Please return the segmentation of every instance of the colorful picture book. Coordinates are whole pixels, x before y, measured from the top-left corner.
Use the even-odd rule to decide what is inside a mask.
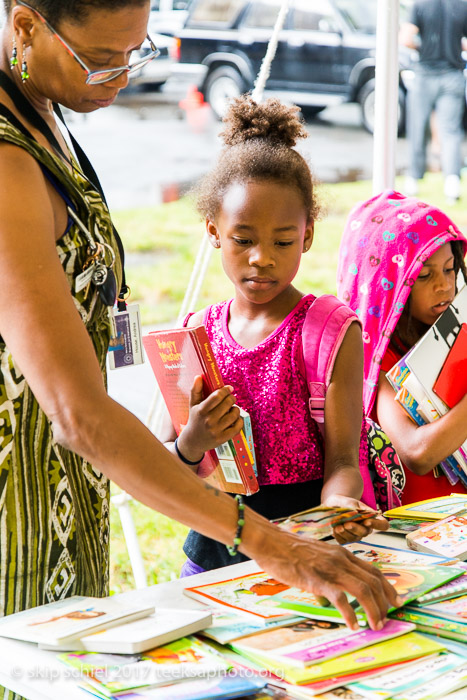
[[[467,621],[455,621],[442,618],[426,612],[425,607],[410,605],[398,609],[390,613],[391,618],[415,623],[417,631],[457,641],[464,642],[467,638]]]
[[[404,604],[416,599],[421,595],[462,575],[464,570],[450,566],[418,566],[413,564],[387,563],[378,562],[373,565],[378,567],[389,581],[393,585]],[[318,606],[312,594],[293,588],[288,588],[272,596],[272,600],[278,602],[280,607],[286,610],[319,619],[330,619],[337,620],[342,619],[340,612],[332,606]],[[362,621],[366,620],[365,612],[355,601],[351,601],[358,620]]]
[[[85,652],[72,652],[59,655],[59,659],[65,664],[72,667],[81,673],[84,681],[104,696],[111,697],[121,695],[135,689],[162,686],[181,681],[186,678],[207,677],[214,677],[227,671],[230,665],[209,646],[196,637],[185,637],[166,645],[159,646],[142,654],[130,656]]]
[[[310,666],[299,668],[284,662],[269,661],[252,652],[247,654],[243,651],[243,655],[259,663],[265,668],[290,683],[297,684],[305,684],[379,667],[400,661],[412,659],[439,652],[443,650],[443,645],[435,640],[424,637],[414,632],[409,633],[399,637],[375,644],[370,647]]]
[[[250,674],[249,676],[238,674],[227,674],[208,678],[187,679],[172,685],[165,685],[161,687],[139,689],[122,695],[122,700],[228,700],[233,698],[246,697],[256,698],[258,692],[264,688],[266,681],[257,676]],[[106,700],[108,696],[99,692],[97,688],[84,682],[79,687],[96,697]]]
[[[132,654],[145,651],[159,645],[166,644],[181,637],[193,634],[202,630],[211,624],[212,618],[210,611],[202,610],[159,608],[145,618],[103,629],[68,643],[57,645],[39,644],[40,648],[64,651],[85,651],[124,654]]]
[[[427,524],[427,521],[421,520],[410,520],[394,518],[390,518],[388,521],[389,523],[389,527],[387,532],[390,534],[399,534],[405,536],[409,533],[416,530],[423,525]]]
[[[191,587],[186,587],[183,591],[186,595],[209,605],[221,605],[243,613],[247,613],[267,620],[280,619],[286,619],[286,614],[275,601],[271,601],[272,595],[288,588],[288,586],[277,581],[261,570],[260,572],[250,574],[223,581]],[[293,616],[289,612],[289,617]]]
[[[408,534],[406,539],[410,548],[416,550],[440,555],[463,560],[467,559],[467,508],[455,514],[424,526]]]
[[[467,494],[458,493],[424,500],[408,504],[389,510],[384,513],[385,517],[390,518],[418,519],[419,520],[433,521],[440,520],[461,510],[467,508]]]
[[[224,385],[205,327],[199,326],[151,332],[143,337],[143,344],[176,432],[178,436],[188,421],[190,393],[196,375],[202,375],[205,397]],[[252,494],[259,490],[255,472],[255,463],[251,448],[253,443],[251,438],[250,445],[243,430],[232,439],[217,448],[206,453],[197,473],[218,488],[233,493]],[[250,421],[248,414],[243,412],[244,422]],[[246,431],[251,433],[251,425]]]
[[[439,374],[433,386],[434,393],[450,408],[457,404],[467,393],[467,324],[463,322],[457,336],[446,358]]]
[[[434,694],[437,682],[447,680],[444,689],[445,693],[449,691],[450,680],[449,675],[451,671],[456,671],[453,677],[455,685],[458,678],[463,676],[467,666],[467,660],[458,654],[448,652],[427,657],[420,661],[407,667],[400,668],[350,685],[350,689],[360,693],[369,700],[386,700],[390,698],[413,698],[413,700],[422,699],[427,696],[427,690],[432,693],[432,697],[441,697]]]
[[[235,640],[261,633],[270,630],[275,630],[287,626],[306,622],[305,618],[299,616],[293,617],[286,616],[276,619],[266,619],[244,613],[238,614],[228,611],[213,608],[211,611],[212,615],[212,621],[211,625],[200,632],[202,636],[215,641],[221,644],[227,644]]]
[[[312,539],[322,539],[328,537],[332,537],[334,527],[350,522],[359,522],[375,516],[375,511],[369,509],[361,510],[332,507],[320,506],[294,514],[286,518],[280,519],[274,521],[283,529],[289,532]]]
[[[389,547],[384,545],[370,544],[363,541],[353,543],[349,543],[342,546],[359,558],[371,563],[387,563],[408,564],[416,566],[430,566],[434,564],[443,564],[450,560],[448,558],[426,553],[418,552],[412,550]]]
[[[396,399],[418,425],[431,422],[445,414],[454,403],[465,394],[465,371],[458,372],[458,379],[454,380],[453,368],[466,367],[467,359],[465,352],[467,335],[465,324],[467,317],[467,286],[464,286],[446,310],[415,345],[386,375],[396,391]],[[460,481],[467,487],[467,442],[442,462],[440,466],[452,485]],[[440,398],[440,390],[446,401]]]
[[[461,595],[467,594],[467,564],[459,562],[456,563],[456,568],[462,568],[466,573],[459,577],[417,598],[416,603],[418,605],[423,605],[439,601],[457,597]]]
[[[91,633],[145,617],[154,612],[154,606],[129,604],[124,604],[112,597],[100,598],[74,596],[67,599],[40,606],[6,616],[0,619],[0,637],[6,637],[39,644],[58,645],[69,644]]]
[[[279,629],[268,631],[232,642],[230,646],[239,653],[254,654],[270,661],[281,662],[300,667],[310,666],[372,645],[407,633],[416,629],[413,624],[391,620],[386,623],[382,630],[376,631],[369,629],[354,631],[343,625],[328,621],[321,621],[309,619],[300,623]]]
[[[422,609],[425,614],[429,614],[441,618],[458,622],[467,622],[467,594],[459,597],[434,602],[424,605]]]

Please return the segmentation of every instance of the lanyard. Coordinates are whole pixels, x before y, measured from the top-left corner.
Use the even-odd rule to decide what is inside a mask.
[[[30,123],[47,139],[53,148],[65,161],[70,162],[53,132],[47,123],[26,98],[13,81],[9,78],[5,72],[0,70],[0,85],[10,97],[18,111]],[[54,104],[54,110],[67,129],[79,164],[84,175],[100,194],[104,202],[107,203],[101,184],[95,171],[84,151],[69,130],[58,104]],[[122,264],[122,283],[118,298],[118,308],[123,311],[125,307],[125,296],[128,291],[126,283],[124,268],[124,251],[121,239],[115,227],[112,222],[113,232],[118,248]],[[32,135],[14,116],[5,106],[1,105],[0,111],[18,128],[30,138],[33,139]]]

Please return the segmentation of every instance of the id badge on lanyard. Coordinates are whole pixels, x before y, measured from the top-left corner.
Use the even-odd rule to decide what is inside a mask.
[[[119,310],[117,306],[109,309],[109,315],[111,323],[111,336],[108,351],[110,369],[116,369],[144,363],[140,315],[139,304],[126,305],[126,310]]]

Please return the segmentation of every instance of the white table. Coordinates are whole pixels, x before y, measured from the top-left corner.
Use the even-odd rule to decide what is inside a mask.
[[[38,649],[35,644],[0,638],[0,684],[20,694],[29,700],[87,700],[90,696],[76,686],[80,677],[78,670],[67,667],[56,658],[57,652]],[[168,607],[193,609],[203,606],[184,595],[183,588],[202,583],[208,583],[246,574],[258,570],[257,564],[252,561],[242,563],[178,580],[120,594],[117,599]],[[405,548],[405,538],[395,535],[378,534],[372,535],[364,540],[375,544]]]

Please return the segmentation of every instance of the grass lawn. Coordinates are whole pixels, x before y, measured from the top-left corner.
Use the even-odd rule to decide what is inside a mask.
[[[122,237],[127,255],[127,278],[132,290],[131,300],[140,304],[143,324],[170,324],[177,316],[187,286],[193,263],[204,232],[204,225],[199,219],[190,200],[185,198],[177,202],[141,209],[116,212],[114,221]],[[304,256],[296,281],[297,287],[305,293],[335,293],[335,274],[339,241],[348,212],[355,203],[371,197],[371,182],[365,182],[320,185],[320,198],[323,205],[323,215],[315,226],[315,238],[311,250]],[[166,581],[178,576],[179,569],[185,558],[181,549],[186,532],[186,528],[139,504],[133,502],[131,506],[150,584]],[[113,506],[111,512],[111,591],[118,593],[133,587],[134,583],[118,514]],[[440,174],[427,174],[421,185],[420,198],[443,208],[463,231],[467,231],[467,210],[464,204],[467,197],[467,184],[464,183],[463,201],[447,207],[444,202],[442,178]],[[221,269],[220,256],[214,251],[198,304],[198,309],[231,296],[234,290]],[[401,181],[396,181],[396,189],[402,186]]]

